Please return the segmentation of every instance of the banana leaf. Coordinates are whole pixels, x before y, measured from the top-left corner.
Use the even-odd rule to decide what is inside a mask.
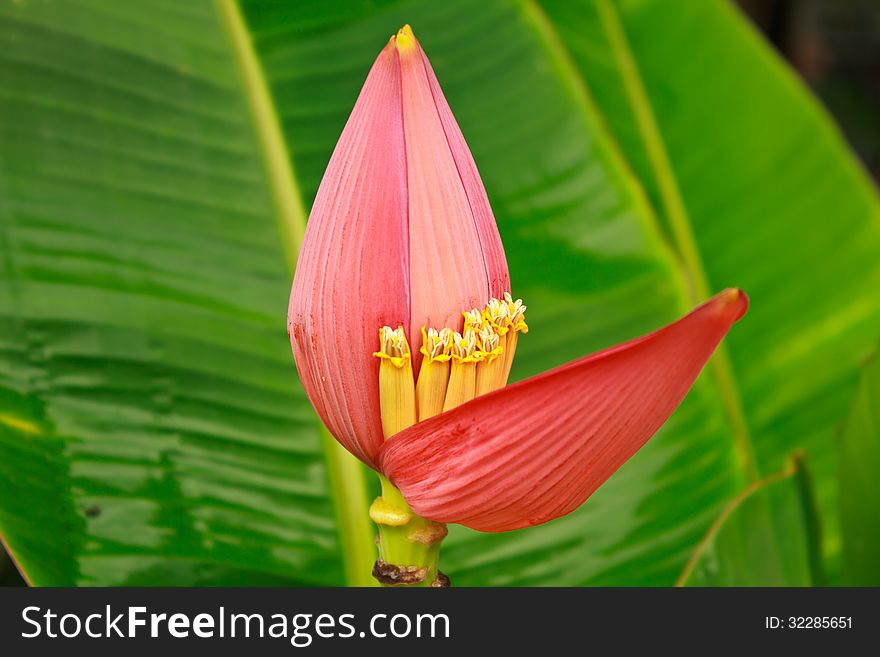
[[[489,536],[453,527],[441,563],[456,585],[673,584],[720,512],[747,487],[781,469],[794,448],[807,452],[822,513],[824,556],[834,569],[841,559],[834,431],[848,410],[860,363],[880,333],[880,205],[875,191],[824,111],[736,10],[725,2],[633,0],[563,3],[508,0],[278,3],[263,0],[123,3],[33,0],[0,5],[0,535],[33,584],[367,584],[374,551],[366,512],[373,478],[324,435],[297,381],[284,331],[286,299],[307,209],[374,55],[404,22],[413,24],[480,167],[509,257],[514,293],[528,303],[530,332],[520,343],[514,379],[651,330],[726,286],[743,286],[753,303],[670,423],[579,510],[543,527]]]

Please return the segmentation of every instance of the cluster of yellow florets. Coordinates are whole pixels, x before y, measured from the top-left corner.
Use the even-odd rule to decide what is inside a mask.
[[[373,354],[381,359],[380,376],[380,403],[384,433],[387,437],[418,420],[423,420],[455,407],[476,397],[502,387],[506,384],[515,352],[518,333],[529,331],[523,317],[526,307],[519,299],[515,301],[506,293],[503,299],[492,298],[483,309],[474,309],[464,312],[461,331],[445,328],[439,329],[422,327],[421,367],[416,378],[410,351],[403,328],[381,327],[379,333],[380,350]]]

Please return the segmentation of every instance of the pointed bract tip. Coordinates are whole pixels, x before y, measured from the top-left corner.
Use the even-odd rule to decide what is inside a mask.
[[[409,24],[405,24],[397,33],[396,38],[396,42],[398,50],[401,54],[411,51],[414,49],[417,42],[414,34]]]
[[[721,302],[718,309],[723,312],[731,311],[734,313],[733,322],[738,321],[746,312],[749,306],[749,299],[746,293],[740,288],[726,288],[723,292],[719,293],[717,299]]]

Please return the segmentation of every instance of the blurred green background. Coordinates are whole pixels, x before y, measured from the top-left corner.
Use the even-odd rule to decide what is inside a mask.
[[[538,528],[491,536],[452,527],[440,560],[455,585],[789,585],[880,584],[880,496],[876,483],[880,386],[874,353],[880,333],[880,205],[868,171],[878,172],[878,21],[876,2],[743,2],[743,9],[721,1],[597,0],[578,2],[512,0],[235,2],[0,0],[0,532],[34,585],[365,585],[373,548],[366,510],[373,479],[324,437],[296,379],[283,324],[296,239],[337,138],[375,55],[404,21],[413,24],[479,165],[508,254],[515,295],[526,299],[531,330],[519,347],[515,379],[656,328],[726,286],[743,286],[753,303],[676,414],[654,439],[576,513]],[[4,556],[0,576],[6,585],[21,582]],[[808,90],[825,101],[845,134]]]

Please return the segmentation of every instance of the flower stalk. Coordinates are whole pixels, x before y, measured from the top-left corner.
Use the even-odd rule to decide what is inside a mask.
[[[445,524],[429,520],[414,513],[398,490],[384,476],[379,475],[383,492],[370,506],[370,516],[379,529],[378,539],[379,557],[373,569],[373,576],[384,586],[436,587],[449,586],[449,580],[438,569],[440,545],[448,532]]]

